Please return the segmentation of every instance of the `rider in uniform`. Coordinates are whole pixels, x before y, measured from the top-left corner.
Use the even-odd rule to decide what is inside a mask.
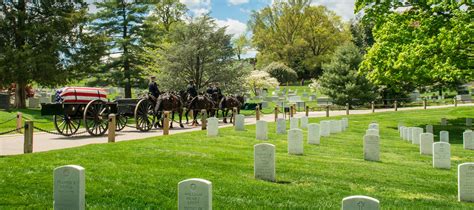
[[[214,91],[213,92],[213,87],[210,83],[206,91],[206,92],[208,95],[212,95]]]
[[[188,99],[191,100],[198,95],[195,84],[193,80],[190,80],[188,85],[187,87]]]
[[[219,98],[219,100],[223,97],[222,92],[219,86],[220,85],[217,81],[216,84],[215,82],[212,90],[213,93],[217,93],[217,94]]]
[[[158,90],[158,86],[156,82],[156,78],[155,76],[151,76],[150,82],[148,88],[149,86],[148,90],[150,95],[153,96],[153,100],[155,100],[159,97],[160,93],[159,88]]]

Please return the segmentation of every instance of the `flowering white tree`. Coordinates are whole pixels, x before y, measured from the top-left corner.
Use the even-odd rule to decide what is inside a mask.
[[[316,79],[311,79],[311,84],[308,85],[308,88],[309,86],[311,92],[317,92],[320,88],[321,87],[319,81]]]
[[[271,77],[269,73],[265,71],[264,71],[254,70],[256,71],[252,71],[246,79],[245,84],[246,88],[247,88],[251,89],[254,94],[257,95],[257,91],[258,89],[267,88],[273,88],[279,85],[278,80],[275,78]]]

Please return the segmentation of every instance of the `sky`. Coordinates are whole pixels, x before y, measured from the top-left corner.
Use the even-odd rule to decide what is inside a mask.
[[[211,17],[215,18],[218,25],[221,26],[228,26],[227,30],[228,34],[239,35],[247,31],[247,23],[253,10],[259,10],[267,6],[272,4],[273,0],[179,0],[188,7],[192,15],[197,16],[204,14],[209,13]],[[312,0],[312,5],[323,5],[333,11],[347,21],[354,17],[353,10],[354,12],[354,0]]]

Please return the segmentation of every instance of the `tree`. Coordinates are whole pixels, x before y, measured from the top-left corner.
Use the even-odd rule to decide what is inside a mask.
[[[240,36],[233,40],[233,44],[234,46],[235,52],[238,58],[238,60],[241,60],[241,55],[245,54],[247,52],[247,48],[248,48],[250,44],[249,41],[245,35],[245,34],[240,35]]]
[[[373,25],[374,24],[364,22],[362,21],[357,21],[353,20],[351,23],[350,28],[352,36],[352,40],[355,45],[359,48],[362,54],[366,54],[367,52],[374,43],[375,42],[372,31]]]
[[[438,87],[441,96],[443,88],[453,88],[474,78],[472,46],[474,30],[474,25],[470,12],[471,6],[467,5],[465,10],[458,1],[436,3],[421,1],[413,1],[410,6],[404,6],[402,12],[391,12],[400,8],[398,4],[389,5],[390,11],[368,13],[377,16],[372,18],[376,23],[373,33],[376,42],[370,49],[366,55],[360,70],[367,74],[368,78],[377,85],[389,88],[384,92],[402,93],[426,86]]]
[[[97,64],[99,56],[97,54],[103,50],[103,46],[95,44],[95,38],[85,30],[87,6],[83,1],[33,1],[20,0],[16,1],[0,1],[0,76],[0,86],[16,83],[15,104],[16,108],[25,108],[26,88],[28,84],[34,83],[44,86],[53,86],[65,84],[79,78]]]
[[[271,77],[276,78],[280,84],[282,84],[295,81],[297,78],[297,74],[294,70],[282,63],[276,62],[274,62],[269,65],[262,70],[265,71],[269,73]]]
[[[254,70],[246,77],[245,82],[245,87],[251,90],[254,94],[255,95],[257,95],[259,89],[268,88],[273,88],[279,85],[278,80],[272,77],[271,77],[269,73],[265,71],[255,70]]]
[[[350,35],[345,25],[341,22],[340,18],[323,6],[310,6],[311,0],[293,0],[285,1],[277,0],[271,5],[253,13],[249,22],[249,25],[253,33],[252,42],[259,52],[257,56],[258,68],[265,66],[275,61],[281,62],[295,70],[298,74],[298,78],[309,78],[321,75],[321,63],[326,60],[338,44],[350,39]]]
[[[362,60],[362,56],[358,48],[352,43],[346,43],[336,49],[334,55],[329,63],[323,65],[324,73],[319,81],[322,89],[322,92],[332,98],[334,103],[340,105],[344,105],[348,103],[351,105],[360,105],[374,100],[376,96],[373,85],[362,75],[358,71],[359,65]]]
[[[142,81],[142,70],[139,66],[143,64],[141,57],[145,46],[144,42],[143,23],[150,10],[149,4],[143,3],[131,2],[126,0],[115,0],[111,1],[101,1],[96,3],[98,9],[97,13],[93,16],[92,29],[97,35],[107,37],[103,43],[108,46],[107,54],[103,55],[106,62],[99,69],[95,83],[111,84],[125,87],[125,98],[131,98],[131,90],[132,86],[138,86]]]
[[[225,34],[225,28],[218,28],[214,20],[208,16],[204,16],[195,19],[184,25],[178,26],[175,30],[171,31],[170,38],[171,42],[162,44],[161,46],[159,63],[163,66],[159,75],[159,83],[166,89],[174,90],[184,89],[188,80],[195,80],[198,89],[203,88],[212,83],[216,82],[220,82],[224,88],[232,83],[241,82],[242,75],[245,73],[241,71],[240,65],[236,65],[233,61],[234,51],[232,47],[230,35]]]

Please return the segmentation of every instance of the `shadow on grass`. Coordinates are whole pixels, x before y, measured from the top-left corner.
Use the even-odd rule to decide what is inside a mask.
[[[466,118],[457,118],[455,119],[448,119],[448,125],[444,125],[436,124],[438,125],[433,125],[433,133],[435,136],[435,142],[439,141],[439,135],[440,131],[448,131],[449,133],[449,143],[452,144],[463,144],[463,132],[468,129],[473,129],[471,126],[470,128],[466,126]],[[426,124],[421,124],[423,125],[418,125],[415,127],[420,127],[424,129],[426,129]]]

